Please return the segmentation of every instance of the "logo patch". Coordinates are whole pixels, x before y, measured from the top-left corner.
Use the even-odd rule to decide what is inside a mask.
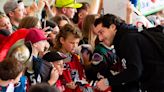
[[[94,53],[92,57],[92,63],[95,65],[99,64],[102,60],[103,62],[103,56],[98,53]]]

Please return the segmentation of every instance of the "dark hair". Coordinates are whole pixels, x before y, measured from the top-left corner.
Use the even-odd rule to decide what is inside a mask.
[[[90,6],[89,3],[85,2],[79,2],[83,5],[82,6],[81,8],[77,8],[77,11],[74,16],[73,21],[75,24],[78,23],[79,19],[78,21],[78,15],[81,11],[82,10],[86,10],[87,11],[88,10]]]
[[[111,14],[106,14],[106,15],[99,17],[101,18],[96,19],[94,25],[96,26],[101,23],[102,23],[103,27],[109,28],[111,24],[115,24],[116,25],[116,29],[117,28],[122,24],[126,22],[119,17],[115,15]]]
[[[27,28],[27,29],[31,28],[36,27],[37,23],[38,25],[39,19],[37,17],[31,16],[27,16],[23,18],[19,24],[19,28],[18,26],[19,30],[21,28]]]
[[[66,15],[62,14],[56,16],[50,19],[52,20],[52,21],[57,23],[60,28],[60,23],[62,20],[66,20],[68,23],[71,23],[69,19]]]
[[[44,26],[48,27],[49,26],[53,28],[57,26],[57,23],[53,21],[46,20],[46,25],[44,25],[44,21],[42,24],[42,28],[44,28]]]
[[[15,79],[22,71],[23,73],[24,67],[19,61],[17,61],[10,59],[6,59],[1,62],[0,63],[0,79],[6,81],[10,79]]]
[[[11,34],[9,30],[5,29],[0,29],[0,34],[1,34],[5,36],[9,36]]]
[[[80,38],[81,40],[82,35],[80,30],[78,28],[71,24],[67,24],[63,27],[62,27],[59,33],[56,37],[55,46],[54,45],[55,50],[59,50],[62,46],[61,41],[60,43],[60,38],[63,37],[64,39],[68,39],[66,38],[71,34],[76,38]]]
[[[39,83],[30,87],[29,92],[59,92],[59,90],[54,86],[50,86],[49,84],[45,83]]]
[[[18,0],[17,3],[19,3],[23,2],[23,0]]]
[[[48,31],[53,31],[53,28],[57,26],[58,26],[56,22],[47,20],[44,22],[43,20],[42,24],[42,28],[47,27],[51,27],[45,31],[47,32]],[[46,23],[45,24],[45,22],[46,22]]]

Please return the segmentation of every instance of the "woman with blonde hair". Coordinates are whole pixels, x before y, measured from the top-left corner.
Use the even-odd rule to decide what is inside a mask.
[[[94,48],[95,44],[96,35],[93,33],[94,27],[94,23],[95,19],[99,16],[97,15],[92,15],[94,14],[90,15],[87,15],[84,20],[83,22],[82,29],[82,34],[83,38],[80,42],[80,44],[89,44],[93,47],[91,48]]]

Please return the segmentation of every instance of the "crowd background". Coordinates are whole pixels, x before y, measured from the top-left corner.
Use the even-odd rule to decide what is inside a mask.
[[[113,11],[123,11],[116,14],[113,12],[105,12],[103,6],[107,4],[102,0],[92,0],[80,2],[77,2],[73,0],[35,0],[26,5],[27,1],[23,2],[23,0],[6,0],[2,5],[0,13],[0,92],[55,92],[130,92],[164,92],[164,72],[162,71],[164,68],[163,64],[164,58],[164,43],[163,27],[164,25],[164,9],[162,8],[154,11],[152,15],[146,16],[138,9],[138,1],[134,0],[126,1],[120,4],[124,3],[124,7],[117,8]],[[152,0],[151,3],[160,2],[160,0]],[[125,13],[124,17],[120,14]]]

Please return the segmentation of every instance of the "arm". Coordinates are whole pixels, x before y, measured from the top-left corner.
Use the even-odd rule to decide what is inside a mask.
[[[47,2],[49,1],[44,1],[45,3],[45,7],[46,13],[48,17],[49,18],[54,17],[52,16],[56,16],[55,15],[51,8],[49,3]]]
[[[143,68],[141,60],[141,52],[140,52],[141,50],[138,43],[139,43],[137,38],[138,38],[140,37],[137,37],[138,35],[137,36],[127,37],[128,38],[123,39],[121,45],[118,47],[120,47],[119,50],[121,50],[121,53],[118,53],[122,55],[121,57],[124,57],[126,61],[126,69],[124,70],[120,73],[116,75],[110,76],[108,76],[107,80],[106,78],[102,79],[99,81],[98,82],[96,86],[98,88],[101,90],[105,90],[107,89],[107,85],[108,83],[106,82],[109,82],[109,85],[114,86],[114,85],[118,86],[119,85],[123,85],[129,82],[134,82],[138,80],[141,75],[142,70]],[[117,50],[116,51],[118,54]]]
[[[132,12],[133,14],[132,4],[129,2],[128,1],[127,7],[126,11],[127,9],[126,13],[127,12],[126,16],[126,20],[127,24],[132,24]]]
[[[104,0],[91,0],[90,5],[89,14],[98,14],[99,9],[100,5],[100,2]]]

